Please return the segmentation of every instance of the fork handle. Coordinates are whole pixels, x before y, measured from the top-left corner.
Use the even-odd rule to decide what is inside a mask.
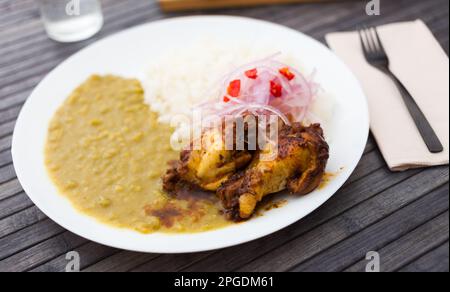
[[[392,79],[399,90],[406,105],[424,141],[428,148],[431,153],[439,153],[444,151],[443,146],[435,132],[429,122],[420,108],[410,93],[400,81],[389,69],[384,72],[386,72],[391,79]]]

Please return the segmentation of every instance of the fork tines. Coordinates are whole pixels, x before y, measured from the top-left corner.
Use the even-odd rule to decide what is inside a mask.
[[[368,28],[366,27],[361,30],[359,30],[359,34],[363,50],[366,57],[369,61],[373,61],[383,59],[387,59],[387,55],[379,36],[378,32],[376,28]]]

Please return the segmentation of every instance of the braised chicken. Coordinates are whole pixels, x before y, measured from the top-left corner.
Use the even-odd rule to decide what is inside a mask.
[[[229,218],[237,221],[250,218],[255,210],[257,205],[265,196],[282,191],[286,189],[291,193],[297,195],[305,195],[311,192],[319,186],[324,174],[329,155],[329,148],[324,139],[322,128],[317,124],[305,127],[298,123],[291,126],[284,126],[279,134],[278,147],[268,144],[265,149],[256,153],[250,165],[246,170],[236,174],[228,180],[218,189],[217,193],[221,200]],[[261,159],[264,157],[274,157],[274,159]]]
[[[226,150],[223,137],[219,129],[211,129],[203,133],[201,141],[200,150],[186,150],[181,152],[180,161],[174,162],[164,178],[164,187],[166,191],[172,191],[176,183],[183,181],[191,184],[207,191],[215,191],[227,180],[238,171],[246,167],[252,161],[252,155],[247,151]],[[190,148],[194,148],[192,143]]]
[[[262,201],[265,196],[286,190],[295,195],[305,195],[316,189],[322,181],[329,155],[329,146],[325,141],[323,131],[320,125],[316,124],[306,127],[296,123],[291,126],[282,124],[279,130],[277,143],[267,143],[264,148],[256,151],[249,151],[225,150],[223,139],[220,130],[210,130],[203,133],[201,150],[187,150],[182,152],[179,161],[173,162],[163,179],[164,189],[169,192],[174,192],[178,185],[187,183],[204,190],[215,192],[222,202],[227,217],[231,220],[238,221],[250,218],[254,213],[258,203]]]

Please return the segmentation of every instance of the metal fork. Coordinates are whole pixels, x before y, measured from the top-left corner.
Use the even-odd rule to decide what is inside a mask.
[[[365,57],[369,64],[375,67],[390,77],[398,88],[409,111],[426,145],[431,153],[441,153],[444,149],[438,137],[423,113],[409,92],[396,76],[390,71],[390,62],[376,28],[365,28],[359,31],[360,38],[362,45]]]

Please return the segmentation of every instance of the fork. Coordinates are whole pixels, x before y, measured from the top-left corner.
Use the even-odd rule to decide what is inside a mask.
[[[378,69],[390,77],[397,87],[401,94],[404,102],[418,129],[426,145],[431,153],[441,153],[444,149],[442,144],[425,116],[407,89],[394,74],[390,71],[390,62],[376,28],[365,28],[359,31],[360,39],[366,60],[369,64]]]

